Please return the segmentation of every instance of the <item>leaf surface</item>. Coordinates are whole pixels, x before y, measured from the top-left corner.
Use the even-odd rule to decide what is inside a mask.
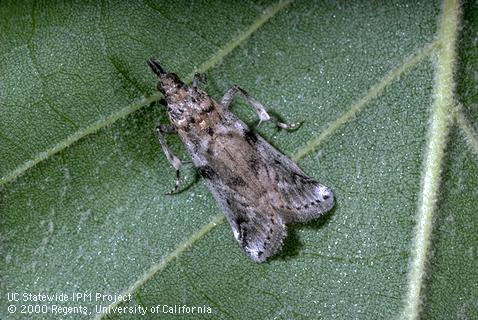
[[[212,314],[199,314],[205,318],[234,319],[363,319],[414,318],[415,310],[423,318],[461,319],[478,317],[477,233],[478,182],[477,95],[476,3],[463,3],[461,17],[456,10],[444,10],[448,3],[430,2],[371,3],[267,2],[232,4],[228,2],[101,2],[27,3],[1,2],[0,41],[0,175],[1,293],[66,294],[71,300],[54,304],[64,307],[83,305],[87,314],[61,314],[73,318],[140,318],[138,306],[147,309],[146,318],[169,317],[198,318],[198,309],[171,314],[169,306],[210,308]],[[185,191],[173,196],[163,195],[174,185],[174,173],[154,137],[153,127],[168,121],[165,110],[156,103],[155,80],[144,61],[156,56],[167,69],[190,81],[196,70],[207,74],[206,90],[218,99],[232,84],[238,84],[287,122],[306,120],[300,129],[291,133],[275,130],[271,124],[261,124],[260,134],[299,164],[306,172],[334,190],[337,204],[329,215],[306,225],[292,225],[281,255],[263,264],[252,264],[237,245],[217,204],[190,167],[182,171]],[[0,301],[1,319],[58,319],[61,313],[20,314],[22,301]],[[455,103],[444,106],[450,110],[447,132],[433,131],[437,98],[450,93],[455,82]],[[452,36],[457,37],[456,60],[444,61],[445,43],[441,37],[443,25],[453,25],[446,17],[459,17],[461,26]],[[431,233],[422,240],[418,237],[421,205],[427,196],[434,199],[430,217]],[[445,134],[444,155],[427,164],[429,146],[439,134]],[[256,115],[238,98],[231,109],[252,126]],[[424,248],[424,270],[414,282],[412,274],[417,262],[416,248]],[[439,171],[432,181],[439,191],[427,193],[425,177],[429,165]],[[167,136],[168,143],[183,160],[188,157],[177,136]],[[449,66],[456,79],[445,78],[450,87],[439,85],[440,69]],[[102,295],[131,294],[131,301],[115,302]],[[72,301],[73,294],[92,293],[91,300]],[[99,306],[112,308],[109,314],[97,315]],[[413,299],[409,293],[418,288],[421,294]],[[17,312],[9,313],[8,305],[16,305]],[[118,307],[131,307],[121,314]]]

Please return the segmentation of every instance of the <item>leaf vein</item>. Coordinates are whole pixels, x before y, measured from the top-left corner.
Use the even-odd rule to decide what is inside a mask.
[[[422,293],[423,289],[429,252],[431,244],[432,224],[437,202],[448,132],[451,120],[450,115],[452,110],[454,89],[453,73],[456,60],[455,46],[458,35],[459,14],[460,10],[458,0],[445,0],[442,6],[442,10],[439,22],[438,38],[439,44],[435,66],[434,100],[431,109],[428,136],[423,159],[423,167],[421,189],[418,202],[416,224],[412,245],[411,258],[405,304],[402,314],[402,318],[412,320],[418,319],[420,315]]]
[[[217,301],[213,299],[205,292],[195,285],[194,281],[189,276],[188,272],[184,272],[184,269],[181,263],[179,263],[181,266],[181,272],[184,276],[189,285],[192,289],[195,292],[199,295],[200,295],[205,299],[213,306],[214,306],[216,311],[219,311],[222,315],[226,316],[226,314],[229,319],[235,319],[227,310],[222,308],[220,303]]]
[[[437,42],[433,42],[423,47],[404,61],[401,65],[387,73],[381,80],[373,85],[366,94],[356,102],[345,112],[335,120],[329,123],[326,128],[317,136],[309,141],[292,156],[293,161],[298,161],[304,158],[308,154],[316,150],[318,146],[322,143],[339,128],[346,123],[352,120],[357,113],[358,113],[373,100],[381,94],[387,86],[422,60],[430,55],[437,46]]]
[[[49,158],[55,154],[76,142],[87,135],[94,133],[107,126],[149,104],[160,99],[161,95],[157,94],[133,103],[118,111],[89,125],[86,127],[78,130],[52,147],[35,155],[32,159],[26,161],[13,170],[0,178],[0,186],[12,181],[39,163]],[[244,42],[255,31],[278,12],[293,1],[289,1],[279,2],[268,7],[263,15],[259,16],[251,25],[248,29],[235,38],[223,48],[200,66],[197,71],[189,75],[186,80],[191,81],[196,72],[203,73],[217,64],[228,54],[234,49]]]
[[[478,155],[478,136],[476,132],[468,120],[463,112],[463,110],[462,105],[458,103],[455,107],[455,114],[458,126],[462,131],[465,137],[465,139],[469,146],[476,155]]]
[[[6,175],[0,178],[0,186],[5,184],[15,179],[34,166],[66,148],[86,136],[96,132],[100,129],[115,122],[119,119],[127,116],[133,112],[155,101],[159,100],[160,95],[153,95],[149,97],[132,104],[105,118],[100,119],[89,126],[81,129],[75,132],[64,140],[43,152],[36,154],[34,158],[23,163],[14,170]]]
[[[35,12],[36,8],[36,0],[32,4],[31,16],[32,22],[32,31],[28,40],[27,47],[28,54],[31,60],[33,69],[34,69],[39,81],[41,87],[43,100],[48,108],[65,121],[71,125],[74,129],[78,129],[78,125],[69,117],[65,114],[54,107],[51,101],[50,96],[48,93],[47,87],[45,83],[46,79],[41,73],[38,67],[39,63],[33,52],[33,37],[35,32],[36,26]]]
[[[217,48],[221,48],[219,47],[221,46],[211,40],[206,38],[201,34],[191,28],[186,24],[185,24],[177,19],[165,14],[163,11],[161,11],[159,7],[157,7],[149,1],[145,2],[145,4],[150,8],[156,12],[162,17],[167,20],[173,23],[180,25],[186,29],[194,35],[205,41],[205,42],[211,44],[213,47]]]
[[[159,263],[155,265],[131,286],[123,293],[127,295],[133,293],[143,286],[144,282],[145,283],[156,274],[164,270],[169,263],[177,258],[178,256],[189,248],[211,231],[213,228],[224,221],[224,216],[221,212],[213,218],[212,221],[205,225],[176,247],[176,249],[164,257]],[[120,304],[121,302],[120,300],[108,306],[108,310]],[[101,319],[108,313],[103,313],[96,316],[96,319]]]

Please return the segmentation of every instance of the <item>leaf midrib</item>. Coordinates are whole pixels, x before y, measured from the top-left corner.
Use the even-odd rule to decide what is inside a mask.
[[[458,34],[459,13],[460,13],[458,0],[445,0],[442,6],[442,10],[439,21],[437,58],[435,63],[434,100],[431,107],[428,136],[423,159],[420,195],[417,210],[416,225],[413,232],[414,236],[411,249],[411,261],[408,276],[408,284],[402,317],[411,320],[420,319],[422,293],[427,270],[427,265],[431,243],[434,216],[436,211],[441,180],[441,174],[443,166],[448,134],[451,124],[452,110],[454,95],[454,67],[456,63],[456,45]]]

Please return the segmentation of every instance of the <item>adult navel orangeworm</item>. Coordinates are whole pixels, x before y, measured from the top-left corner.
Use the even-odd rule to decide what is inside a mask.
[[[158,126],[156,130],[160,144],[167,158],[177,173],[176,185],[170,194],[178,189],[181,161],[169,150],[162,133],[177,133],[187,149],[195,166],[224,213],[231,227],[235,238],[250,258],[256,262],[262,262],[279,251],[286,236],[286,224],[293,222],[304,222],[317,218],[332,208],[334,204],[333,192],[326,186],[309,177],[293,162],[252,131],[239,119],[228,108],[234,96],[239,93],[256,111],[261,122],[271,119],[263,105],[237,86],[230,88],[218,103],[198,87],[199,76],[195,78],[191,86],[186,85],[173,73],[167,73],[157,61],[150,59],[148,63],[153,72],[159,77],[158,90],[164,94],[171,124]],[[276,122],[279,127],[289,130],[295,126]]]

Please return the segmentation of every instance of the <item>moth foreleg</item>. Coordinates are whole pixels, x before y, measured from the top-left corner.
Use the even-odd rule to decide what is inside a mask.
[[[198,88],[200,84],[202,84],[206,83],[206,76],[203,74],[195,73],[193,78],[192,85],[194,88]]]
[[[165,133],[177,133],[177,131],[175,127],[173,125],[169,124],[159,124],[155,129],[156,133],[160,135],[160,134]]]
[[[174,188],[165,194],[173,194],[178,190],[180,182],[180,173],[179,169],[181,168],[182,164],[181,160],[173,154],[171,150],[167,144],[164,138],[163,133],[176,133],[176,129],[171,125],[166,125],[162,124],[155,128],[155,131],[163,151],[171,165],[172,165],[176,172],[176,180]]]
[[[238,86],[235,85],[226,92],[221,100],[221,105],[227,109],[231,103],[233,99],[236,94],[240,94],[255,110],[259,118],[259,122],[258,126],[264,121],[272,120],[276,125],[278,127],[284,129],[290,130],[294,130],[298,128],[301,123],[286,124],[278,121],[270,116],[265,108],[261,103],[251,96],[244,90]]]

